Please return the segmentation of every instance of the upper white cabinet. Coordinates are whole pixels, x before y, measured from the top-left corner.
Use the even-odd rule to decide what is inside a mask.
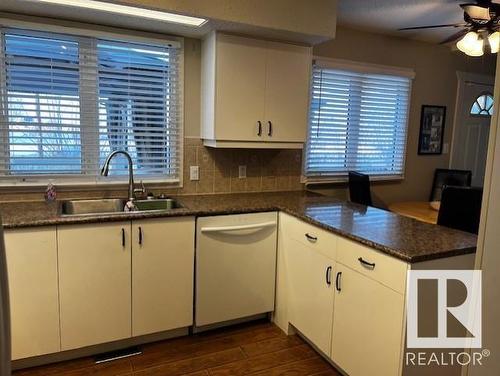
[[[277,148],[301,148],[305,141],[307,124],[310,74],[312,60],[310,47],[261,40],[213,32],[202,43],[202,136],[206,146],[221,147]]]
[[[152,219],[132,221],[132,335],[137,336],[190,326],[193,322],[193,294],[195,221],[193,217],[182,217],[167,219]]]
[[[56,231],[56,227],[42,227],[5,231],[5,240],[9,287],[11,318],[12,350],[12,360],[24,358],[43,355],[60,351],[59,316]]]

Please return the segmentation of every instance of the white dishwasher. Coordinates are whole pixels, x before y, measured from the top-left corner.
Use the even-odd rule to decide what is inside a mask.
[[[197,218],[196,272],[195,325],[199,327],[274,311],[277,238],[277,212],[259,213],[203,217]]]

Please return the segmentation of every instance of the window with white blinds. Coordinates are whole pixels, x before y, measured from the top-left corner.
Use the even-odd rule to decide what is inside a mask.
[[[180,57],[182,52],[179,46],[170,44],[128,42],[67,35],[44,33],[14,29],[1,29],[0,56],[0,176],[13,178],[40,176],[98,179],[100,167],[108,154],[116,150],[126,150],[133,159],[134,173],[142,178],[170,181],[179,179],[181,142],[181,102]],[[126,160],[118,158],[111,164],[110,175],[120,176],[128,173]]]
[[[354,69],[330,67],[315,64],[313,70],[308,137],[306,148],[304,172],[308,180],[332,179],[345,177],[348,171],[357,171],[379,178],[404,177],[404,172],[407,126],[411,86],[411,74],[398,75],[377,73],[373,68],[364,73],[362,69]]]

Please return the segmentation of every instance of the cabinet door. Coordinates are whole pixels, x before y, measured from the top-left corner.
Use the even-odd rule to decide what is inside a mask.
[[[50,228],[35,228],[5,231],[5,240],[10,300],[12,345],[12,360],[52,353],[60,351],[59,310],[57,273],[57,255],[56,232],[55,226]]]
[[[268,42],[266,74],[265,127],[265,136],[268,141],[281,142],[305,142],[306,135],[309,101],[309,86],[312,61],[310,48],[301,46],[272,42]],[[272,128],[271,136],[269,136],[269,122],[271,122]]]
[[[332,359],[337,364],[348,374],[352,376],[376,375],[385,376],[399,375],[401,355],[403,346],[403,328],[404,296],[376,281],[338,263],[337,273],[341,273],[339,280],[340,292],[336,289],[332,346]]]
[[[262,141],[264,137],[264,129],[261,136],[258,135],[258,121],[264,121],[264,112],[266,69],[266,42],[258,40],[227,35],[219,34],[217,38],[216,98],[215,129],[215,137],[219,140],[246,141]]]
[[[193,217],[166,219],[133,221],[132,229],[132,335],[136,336],[193,325],[193,286],[195,221]]]
[[[298,241],[289,240],[286,252],[288,280],[289,303],[288,310],[290,323],[295,327],[325,354],[330,354],[331,338],[331,332],[333,317],[333,305],[334,293],[331,281],[334,271],[334,262],[320,253],[307,247]]]
[[[120,222],[91,225],[58,226],[58,244],[60,293],[61,337],[62,351],[131,337],[131,263],[130,222]]]

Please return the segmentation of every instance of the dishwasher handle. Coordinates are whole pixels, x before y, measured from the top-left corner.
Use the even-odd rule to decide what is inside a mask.
[[[228,226],[206,227],[202,227],[201,230],[202,233],[226,232],[245,230],[265,228],[268,227],[273,227],[277,225],[276,221],[268,221],[270,222],[265,222],[253,224],[249,224],[232,226]]]

